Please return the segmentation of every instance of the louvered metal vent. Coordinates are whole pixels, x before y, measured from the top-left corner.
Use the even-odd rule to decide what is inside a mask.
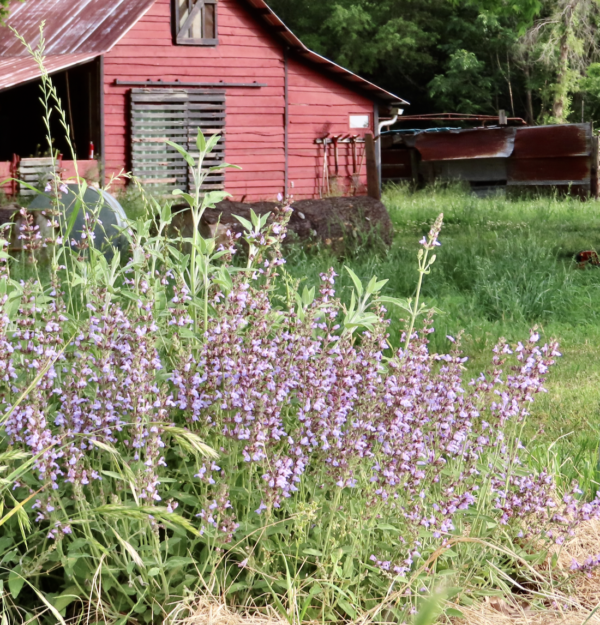
[[[193,177],[187,164],[178,151],[164,142],[168,139],[181,145],[197,158],[196,136],[199,127],[207,137],[216,133],[222,136],[210,159],[204,162],[204,167],[208,168],[223,163],[225,150],[225,92],[212,90],[170,90],[161,89],[132,89],[131,96],[132,167],[134,173],[147,187],[169,191],[177,188],[193,192]],[[203,187],[203,191],[224,189],[224,174],[216,173],[208,176]]]

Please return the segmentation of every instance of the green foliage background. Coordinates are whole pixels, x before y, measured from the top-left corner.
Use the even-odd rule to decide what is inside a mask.
[[[377,0],[268,0],[269,4],[309,47],[358,73],[371,79],[411,102],[408,113],[449,112],[493,114],[502,108],[531,122],[596,121],[600,120],[600,84],[597,77],[599,4],[597,0]]]

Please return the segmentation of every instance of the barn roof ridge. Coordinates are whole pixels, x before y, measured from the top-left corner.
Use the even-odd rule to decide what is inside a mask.
[[[50,73],[85,63],[109,52],[150,9],[156,0],[32,0],[22,3],[15,0],[11,5],[7,24],[13,24],[33,48],[39,44],[39,24],[46,20],[46,69]],[[287,43],[291,50],[305,60],[323,69],[358,90],[369,93],[375,100],[389,104],[408,104],[405,100],[309,49],[276,14],[264,0],[237,0],[253,9],[259,19],[274,31],[273,35]],[[8,28],[0,27],[0,91],[40,78],[40,69]],[[76,21],[87,10],[88,20]],[[106,29],[108,19],[111,27]]]

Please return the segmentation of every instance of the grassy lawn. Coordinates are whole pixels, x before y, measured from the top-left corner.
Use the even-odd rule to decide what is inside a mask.
[[[446,336],[464,331],[463,347],[470,360],[467,366],[474,374],[488,367],[492,348],[501,336],[515,342],[527,338],[530,327],[537,326],[545,338],[555,337],[560,340],[563,356],[548,380],[547,391],[533,406],[528,432],[528,449],[542,464],[548,461],[548,448],[553,443],[553,462],[559,462],[566,480],[577,478],[591,489],[590,480],[596,481],[600,430],[600,268],[579,269],[572,258],[578,251],[600,249],[600,203],[553,197],[513,200],[497,197],[482,199],[474,197],[458,189],[433,189],[414,193],[406,189],[389,189],[384,198],[396,230],[395,242],[390,250],[357,249],[345,259],[337,259],[325,250],[313,252],[295,248],[288,256],[288,268],[294,276],[314,284],[320,272],[333,265],[339,274],[338,289],[349,292],[351,281],[342,269],[345,263],[365,280],[373,275],[389,280],[385,294],[406,297],[412,296],[416,282],[416,258],[419,240],[440,212],[444,212],[445,220],[437,261],[426,281],[424,293],[426,302],[444,311],[436,319],[431,348],[439,353],[450,349]],[[391,326],[392,340],[397,340],[403,324],[398,321]]]

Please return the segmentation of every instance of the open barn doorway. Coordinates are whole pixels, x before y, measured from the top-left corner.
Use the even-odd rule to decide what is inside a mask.
[[[90,159],[90,151],[99,152],[101,139],[100,82],[100,59],[64,70],[51,76],[65,112],[66,119],[71,129],[71,140],[78,160]],[[0,161],[10,161],[14,155],[24,158],[49,156],[49,147],[46,137],[47,133],[43,118],[44,112],[41,102],[40,79],[32,82],[14,87],[0,92]],[[65,159],[72,160],[72,154],[57,111],[53,111],[51,118],[51,129],[54,151],[63,154]]]

